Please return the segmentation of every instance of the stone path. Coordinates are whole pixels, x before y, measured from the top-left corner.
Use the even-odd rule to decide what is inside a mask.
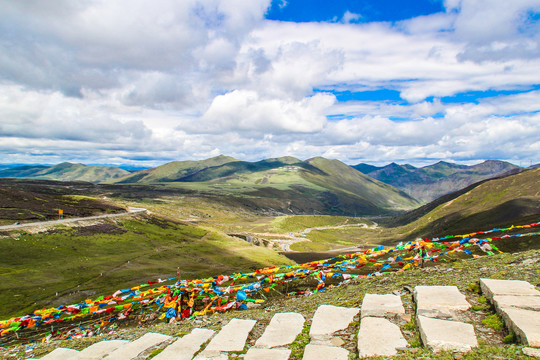
[[[289,360],[295,340],[305,327],[309,326],[309,344],[304,346],[303,360],[349,360],[350,352],[345,347],[352,349],[351,336],[343,340],[336,332],[347,329],[353,321],[360,319],[357,345],[359,357],[379,356],[386,357],[395,355],[409,346],[397,324],[410,314],[406,314],[400,296],[389,294],[366,294],[360,307],[351,308],[328,305],[322,305],[314,312],[310,327],[303,315],[296,313],[276,313],[262,334],[250,348],[246,342],[257,320],[233,319],[218,332],[207,329],[194,329],[191,333],[179,338],[149,332],[135,341],[117,340],[106,340],[96,343],[81,351],[63,348],[58,348],[40,359],[49,360],[85,360],[104,359],[111,360],[146,359],[155,348],[164,349],[152,359],[159,360],[208,360],[227,360],[232,352],[247,360]],[[478,345],[474,327],[465,321],[472,311],[464,295],[454,286],[415,286],[413,294],[416,305],[416,323],[423,345],[436,352],[443,349],[462,352],[469,351]],[[540,353],[540,292],[532,285],[523,281],[480,279],[480,285],[485,297],[493,304],[497,312],[522,343],[531,347],[522,350],[532,354]]]
[[[171,336],[155,333],[147,333],[140,338],[134,341],[121,346],[112,352],[107,356],[103,359],[110,360],[127,360],[132,359],[136,357],[141,353],[147,350],[164,342],[174,340]]]
[[[215,333],[213,330],[196,328],[189,334],[175,341],[152,359],[159,360],[191,360],[195,354],[199,351],[202,345],[212,337]]]
[[[471,306],[467,301],[465,296],[460,292],[456,286],[416,286],[413,293],[417,308],[417,315],[420,315],[432,318],[445,319],[451,319],[458,320],[460,317],[460,313],[469,310]]]
[[[85,349],[76,355],[72,357],[68,358],[68,360],[97,360],[101,359],[105,356],[114,351],[120,347],[129,343],[129,341],[125,340],[106,340],[94,344]]]
[[[203,352],[198,355],[195,359],[199,360],[206,359],[215,359],[228,358],[227,352],[239,351],[243,351],[247,338],[256,322],[255,320],[232,319],[228,324],[224,326],[221,330],[210,342],[206,347]]]
[[[525,281],[511,280],[485,279],[480,279],[480,285],[484,295],[494,306],[497,312],[503,319],[507,327],[514,332],[520,341],[524,344],[535,347],[540,347],[540,291],[536,290],[533,285]]]
[[[305,320],[301,314],[295,313],[276,313],[273,317],[262,336],[256,341],[255,346],[263,348],[270,348],[284,346],[291,344],[302,330]]]
[[[342,359],[347,360],[349,352],[345,349],[335,345],[333,338],[334,333],[340,330],[346,329],[358,313],[360,309],[355,307],[351,308],[340,307],[329,305],[320,305],[314,315],[309,333],[311,341],[306,347],[303,358],[305,360]]]
[[[398,315],[404,315],[405,311],[400,296],[389,294],[384,295],[372,294],[366,294],[363,300],[361,310],[361,320],[357,345],[360,357],[375,356],[392,356],[397,354],[399,349],[403,349],[407,347],[408,343],[403,336],[399,327],[390,321],[387,317],[392,317]]]
[[[417,323],[423,344],[434,351],[447,350],[451,350],[463,352],[469,351],[474,347],[478,346],[477,340],[473,325],[460,321],[455,321],[463,317],[463,312],[466,312],[471,307],[463,294],[461,294],[456,286],[416,286],[413,293],[417,308]]]
[[[70,349],[62,348],[58,348],[41,358],[41,359],[46,360],[63,360],[73,356],[76,356],[79,352],[80,351]]]

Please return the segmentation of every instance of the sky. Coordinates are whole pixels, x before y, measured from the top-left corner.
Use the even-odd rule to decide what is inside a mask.
[[[442,161],[474,164],[489,159],[505,160],[523,166],[540,162],[540,0],[153,0],[47,0],[0,0],[0,163],[54,164],[65,161],[98,164],[154,166],[175,160],[199,160],[223,154],[250,161],[287,155],[305,159],[320,155],[354,165],[362,162],[379,165],[395,162],[420,166]]]

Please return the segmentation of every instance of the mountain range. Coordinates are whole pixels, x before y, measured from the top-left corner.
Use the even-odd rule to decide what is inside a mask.
[[[38,165],[26,165],[0,170],[0,178],[28,178],[48,180],[71,181],[84,181],[97,183],[124,176],[129,175],[130,172],[116,167],[108,166],[89,166],[82,164],[77,164],[66,162],[52,166]]]
[[[285,213],[372,214],[386,214],[390,211],[410,209],[419,206],[418,202],[399,190],[361,173],[337,160],[330,160],[319,157],[302,161],[293,157],[272,158],[254,162],[241,161],[228,156],[220,156],[201,161],[176,161],[110,181],[116,184],[139,184],[178,187],[211,195],[240,199],[251,207],[262,209],[266,208]]]
[[[476,165],[470,166],[450,163],[441,161],[435,164],[419,168],[413,166],[408,164],[400,165],[393,163],[382,167],[378,167],[362,163],[352,167],[369,176],[402,190],[409,195],[422,203],[427,203],[438,198],[443,195],[454,192],[480,181],[504,175],[518,172],[522,168],[507,162],[495,160],[488,160]]]
[[[411,238],[418,236],[439,236],[443,234],[462,234],[483,229],[488,230],[492,227],[504,227],[516,224],[524,224],[538,221],[540,214],[540,168],[531,168],[516,174],[482,181],[448,195],[443,196],[432,202],[407,213],[382,221],[382,225],[392,227],[405,226],[412,231]],[[505,251],[517,251],[531,248],[539,248],[540,243],[532,237],[531,239],[515,239]],[[518,248],[524,245],[523,249]]]
[[[471,166],[441,162],[420,168],[409,165],[399,165],[394,163],[381,167],[365,164],[359,164],[351,167],[339,161],[316,157],[304,161],[289,156],[252,162],[238,160],[232,157],[222,155],[208,159],[197,161],[174,161],[152,168],[131,172],[113,166],[87,166],[82,164],[62,163],[54,166],[28,165],[0,170],[0,177],[28,178],[67,181],[82,181],[123,185],[159,186],[171,189],[181,189],[211,196],[223,196],[259,211],[269,210],[284,213],[316,213],[335,214],[380,215],[403,210],[410,210],[444,195],[464,188],[479,181],[520,171],[518,166],[506,162],[492,160]]]

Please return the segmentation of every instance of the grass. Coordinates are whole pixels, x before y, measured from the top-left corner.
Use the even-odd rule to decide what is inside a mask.
[[[491,278],[502,267],[507,267],[507,279],[526,280],[533,284],[540,283],[540,276],[536,264],[523,261],[540,258],[540,250],[533,250],[516,254],[508,253],[478,258],[437,263],[435,268],[418,269],[401,273],[391,273],[381,277],[359,279],[337,288],[331,288],[307,297],[286,297],[278,296],[270,298],[262,307],[207,316],[203,318],[204,328],[219,329],[232,318],[254,319],[267,324],[275,312],[300,312],[306,319],[306,324],[302,332],[291,347],[292,351],[291,359],[301,359],[305,346],[309,341],[309,324],[317,307],[323,304],[331,304],[336,306],[359,307],[365,294],[370,293],[386,294],[401,290],[406,286],[413,288],[419,285],[455,285],[464,293],[471,295],[468,289],[469,285],[481,277]],[[505,333],[498,331],[492,334],[477,332],[479,347],[464,355],[462,359],[527,359],[520,350],[523,346],[505,343]],[[134,327],[124,326],[115,330],[114,338],[134,339],[147,332],[156,332],[171,335],[189,333],[193,328],[202,326],[195,320],[186,320],[173,325],[163,323],[154,323],[144,327]],[[402,352],[391,359],[454,359],[456,354],[452,352],[433,353],[421,346],[413,319],[408,323],[404,323],[402,327],[403,331],[414,331],[408,339],[410,345],[416,348]],[[38,344],[33,353],[34,358],[51,350],[54,347],[83,348],[100,338],[89,338],[77,340],[56,341],[52,345]],[[411,294],[402,295],[403,302],[409,312],[415,312],[411,305]],[[482,317],[475,318],[474,326],[479,328]],[[17,348],[23,358],[24,354],[24,345]],[[0,348],[0,357],[7,354],[8,349],[4,352]]]
[[[21,233],[6,237],[0,243],[0,261],[2,268],[0,275],[0,318],[6,318],[23,314],[38,308],[77,302],[97,294],[108,294],[118,289],[136,285],[156,278],[174,276],[179,266],[182,278],[195,278],[255,269],[276,264],[291,264],[291,261],[266,248],[256,247],[246,243],[200,227],[163,220],[155,217],[136,216],[137,218],[105,222],[78,228],[64,228],[39,234]]]
[[[289,358],[289,359],[293,360],[298,359],[302,359],[305,347],[309,342],[310,338],[309,335],[309,331],[310,327],[306,324],[305,325],[301,332],[296,338],[292,345],[291,346],[291,354]]]
[[[374,224],[368,220],[360,218],[339,216],[317,215],[297,215],[295,216],[286,216],[276,217],[272,224],[276,232],[301,232],[308,228],[337,226],[347,224],[355,224],[362,223],[368,225]]]
[[[483,320],[482,319],[482,324],[497,331],[501,331],[504,327],[504,323],[502,319],[496,314],[492,314],[488,316]]]

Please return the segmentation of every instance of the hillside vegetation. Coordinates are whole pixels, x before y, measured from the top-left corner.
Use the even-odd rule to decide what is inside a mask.
[[[102,221],[71,227],[57,227],[46,232],[34,234],[21,231],[2,234],[0,245],[0,318],[5,318],[26,312],[31,309],[54,306],[81,301],[96,294],[104,294],[161,277],[174,277],[179,266],[181,278],[196,278],[240,271],[245,271],[278,264],[292,264],[290,260],[266,248],[253,246],[243,241],[228,237],[218,232],[192,225],[153,216],[137,215],[137,217],[113,221]]]
[[[0,225],[8,225],[17,222],[23,223],[58,219],[58,210],[62,209],[64,217],[83,217],[108,213],[122,212],[126,211],[123,207],[106,202],[96,197],[79,195],[73,192],[68,185],[61,186],[57,183],[44,183],[49,185],[32,186],[28,182],[24,181],[4,179],[0,179]]]
[[[453,231],[467,231],[476,228],[481,225],[489,227],[497,225],[501,226],[533,220],[537,220],[540,216],[540,169],[532,169],[513,175],[486,181],[453,199],[447,201],[411,223],[407,226],[420,234],[426,233],[430,234]]]
[[[272,221],[275,231],[288,232],[299,232],[309,228],[326,227],[338,226],[347,224],[366,223],[372,223],[364,219],[351,217],[333,216],[322,215],[314,216],[296,215],[298,216],[285,216],[277,217]]]
[[[130,175],[125,176],[118,180],[111,182],[120,183],[144,183],[180,181],[187,176],[197,173],[205,169],[222,165],[231,162],[235,162],[239,161],[231,157],[220,155],[220,156],[200,161],[174,161],[154,168],[142,170]]]
[[[116,167],[96,166],[88,166],[81,164],[76,164],[66,162],[53,166],[44,166],[40,165],[32,166],[24,166],[8,169],[0,170],[0,178],[24,178],[41,179],[65,181],[86,181],[96,183],[104,182],[104,181],[128,175],[128,171]]]
[[[368,244],[395,244],[400,241],[412,240],[418,237],[430,237],[454,234],[461,234],[498,227],[510,226],[516,224],[524,224],[540,220],[540,169],[534,169],[500,178],[483,181],[458,192],[450,194],[422,207],[401,215],[375,219],[379,225],[376,229],[347,228],[336,230],[318,230],[310,233],[309,238],[315,241],[324,241],[328,243],[337,238],[361,245]],[[515,240],[516,249],[540,248],[540,243],[534,242],[520,245],[520,241]]]
[[[115,181],[119,184],[131,184],[160,185],[212,196],[234,198],[245,206],[260,213],[359,215],[373,215],[388,214],[399,210],[412,209],[420,204],[403,192],[369,177],[336,160],[316,158],[303,161],[290,157],[268,159],[256,162],[235,161],[231,158],[221,156],[199,162],[176,162],[139,172]]]

